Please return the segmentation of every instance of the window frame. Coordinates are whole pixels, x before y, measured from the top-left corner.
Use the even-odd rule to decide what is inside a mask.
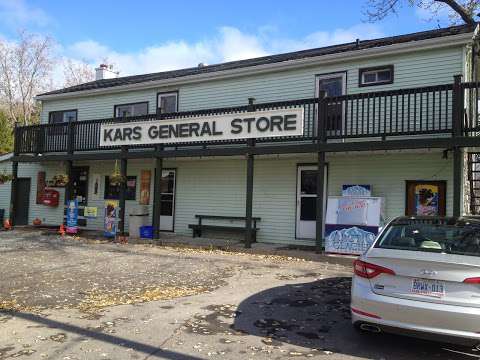
[[[165,114],[167,113],[159,113],[158,108],[159,110],[159,99],[161,96],[168,95],[175,95],[176,97],[176,107],[175,112],[178,112],[179,104],[179,91],[177,90],[173,90],[171,91],[161,92],[157,92],[156,97],[156,115]]]
[[[65,110],[60,110],[50,111],[48,114],[48,124],[59,124],[68,123],[71,121],[66,122],[62,121],[61,123],[53,123],[52,120],[52,115],[56,113],[75,112],[75,122],[79,121],[78,120],[78,109],[69,109]]]
[[[360,87],[377,86],[391,84],[394,82],[394,67],[393,63],[388,65],[384,65],[371,67],[361,68],[359,69],[358,78],[358,86]],[[391,76],[389,80],[385,81],[379,81],[368,83],[364,83],[363,81],[363,77],[364,73],[369,72],[378,72],[383,70],[389,70],[391,74]]]
[[[118,104],[114,105],[113,117],[117,119],[121,119],[125,118],[121,116],[117,116],[117,108],[121,106],[131,106],[141,104],[146,104],[147,106],[147,113],[144,115],[139,115],[127,116],[127,118],[142,116],[145,116],[149,114],[149,101],[141,101],[139,102],[128,103]]]

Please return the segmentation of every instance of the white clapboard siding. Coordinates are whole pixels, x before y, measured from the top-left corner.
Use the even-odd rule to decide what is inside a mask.
[[[420,50],[404,54],[378,57],[360,61],[339,61],[335,64],[325,65],[314,65],[286,71],[278,71],[266,74],[250,75],[221,80],[207,81],[183,85],[176,87],[149,89],[81,97],[70,99],[42,101],[43,106],[41,119],[44,123],[48,121],[48,115],[50,111],[74,109],[78,109],[78,120],[109,118],[113,116],[114,106],[120,104],[145,101],[149,101],[149,111],[152,115],[156,110],[156,93],[174,90],[179,90],[179,110],[183,111],[210,108],[246,105],[249,97],[254,97],[257,103],[308,98],[315,96],[315,75],[343,71],[347,71],[347,93],[353,93],[394,89],[406,88],[448,83],[453,82],[454,75],[463,73],[463,46],[458,46],[434,50]],[[370,87],[358,87],[358,72],[360,68],[394,64],[394,84]]]

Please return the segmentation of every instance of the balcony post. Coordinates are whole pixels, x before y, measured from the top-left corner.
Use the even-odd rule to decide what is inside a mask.
[[[324,197],[325,177],[325,151],[317,151],[317,176],[316,187],[317,191],[316,204],[316,238],[315,245],[317,254],[322,252],[324,232],[324,205],[325,201]],[[317,136],[317,142],[320,148],[322,143],[326,142],[325,125],[325,115],[326,109],[325,98],[326,94],[324,90],[319,92],[318,107]]]
[[[155,158],[155,172],[154,183],[153,206],[152,222],[153,230],[153,235],[155,240],[160,239],[160,230],[161,196],[161,187],[163,164],[163,158],[158,154]],[[156,148],[157,153],[158,153],[162,150],[162,146],[158,145]]]
[[[452,132],[454,137],[462,136],[463,128],[463,121],[464,115],[463,117],[464,107],[464,93],[461,84],[462,79],[462,75],[454,75],[454,81],[452,99],[453,104],[452,105]]]
[[[463,167],[463,162],[464,162],[462,149],[459,147],[454,147],[453,150],[453,210],[452,212],[453,216],[457,217],[462,215],[463,202],[462,191]]]
[[[120,174],[124,180],[120,185],[119,198],[119,232],[120,236],[125,236],[125,226],[126,204],[127,172],[127,164],[128,146],[122,146],[121,149],[120,172]]]
[[[66,173],[68,177],[68,181],[65,187],[65,205],[68,206],[68,201],[73,199],[73,183],[72,179],[73,175],[73,161],[71,160],[67,160]]]

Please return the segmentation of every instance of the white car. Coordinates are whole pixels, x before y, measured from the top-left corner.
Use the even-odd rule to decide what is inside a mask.
[[[401,217],[392,221],[384,228],[370,248],[354,262],[354,274],[352,284],[351,309],[352,322],[356,328],[364,331],[397,333],[436,340],[476,346],[480,351],[480,220],[475,218]]]

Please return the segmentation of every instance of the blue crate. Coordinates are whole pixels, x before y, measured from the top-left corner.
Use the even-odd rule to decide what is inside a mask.
[[[139,229],[141,239],[142,238],[154,239],[153,238],[153,226],[141,226]]]

